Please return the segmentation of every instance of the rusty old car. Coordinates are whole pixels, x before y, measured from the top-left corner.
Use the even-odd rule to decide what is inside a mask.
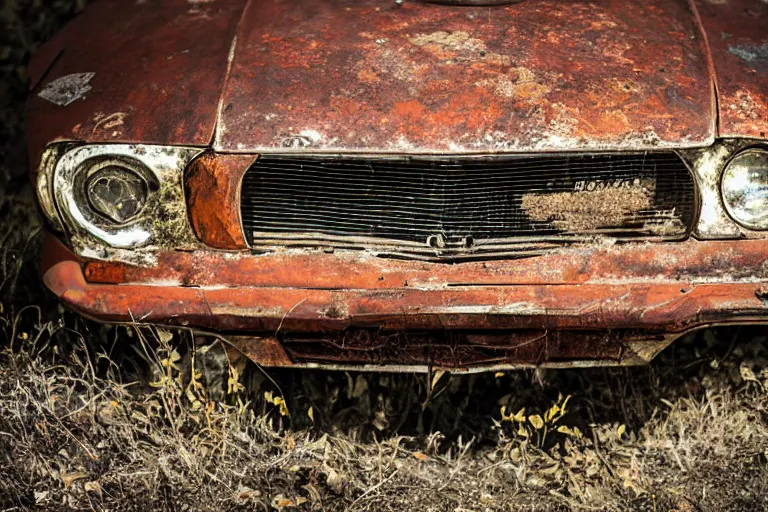
[[[40,207],[47,225],[41,270],[45,284],[69,309],[102,322],[167,325],[223,337],[264,366],[422,371],[435,368],[453,371],[644,363],[683,333],[713,325],[768,322],[768,4],[765,0],[527,1],[488,6],[385,0],[98,0],[38,52],[30,66],[31,90],[27,108],[28,149]]]

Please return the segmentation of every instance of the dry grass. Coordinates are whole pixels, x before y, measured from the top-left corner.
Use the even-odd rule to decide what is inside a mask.
[[[60,310],[39,284],[35,262],[40,230],[25,172],[20,103],[25,93],[23,66],[36,44],[83,6],[70,0],[47,3],[15,0],[3,3],[0,36],[2,143],[0,147],[0,218],[13,220],[0,225],[0,510],[430,510],[441,511],[520,510],[768,510],[768,367],[764,329],[707,331],[679,341],[649,367],[442,377],[433,384],[422,376],[283,371],[265,373],[241,360],[231,361],[217,342],[145,327],[101,327]]]
[[[543,384],[533,383],[529,374],[442,377],[429,397],[423,376],[310,372],[272,372],[268,377],[253,365],[230,361],[218,342],[150,328],[103,329],[74,318],[54,324],[34,318],[17,318],[17,325],[37,326],[31,332],[21,331],[5,316],[6,347],[0,365],[0,496],[0,508],[22,507],[55,510],[211,510],[215,509],[378,510],[531,510],[761,510],[768,504],[766,397],[768,370],[763,337],[752,334],[730,345],[707,335],[689,339],[649,368],[563,371],[543,375]],[[547,414],[553,405],[564,406],[564,413]],[[707,353],[697,354],[696,346],[711,344]],[[520,422],[513,418],[524,407]],[[281,414],[281,397],[288,401]],[[20,316],[38,314],[29,309]]]

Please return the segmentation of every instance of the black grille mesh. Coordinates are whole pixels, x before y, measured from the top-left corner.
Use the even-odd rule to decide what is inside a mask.
[[[673,152],[523,156],[496,158],[410,158],[406,159],[261,156],[245,174],[242,187],[242,218],[247,240],[254,246],[302,244],[319,245],[387,246],[407,252],[460,253],[507,250],[521,244],[565,242],[603,234],[622,239],[644,238],[679,239],[687,235],[695,217],[695,187],[684,162]]]

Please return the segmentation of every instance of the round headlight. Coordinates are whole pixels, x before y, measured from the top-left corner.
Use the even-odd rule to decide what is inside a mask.
[[[724,170],[721,186],[722,195],[725,207],[728,213],[736,222],[749,229],[756,230],[768,230],[768,151],[757,149],[748,149],[734,156]]]
[[[148,187],[144,179],[131,169],[114,165],[109,165],[98,170],[90,177],[87,183],[87,195],[91,208],[99,214],[116,223],[122,224],[136,217],[145,206],[148,194]]]

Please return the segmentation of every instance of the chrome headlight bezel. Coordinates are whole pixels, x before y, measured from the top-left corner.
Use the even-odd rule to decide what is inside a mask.
[[[49,158],[44,157],[38,177],[38,191],[43,206],[43,197],[49,197],[42,209],[55,227],[57,222],[69,234],[71,248],[81,256],[100,258],[114,257],[114,250],[126,249],[151,251],[158,248],[193,249],[200,245],[188,221],[183,180],[184,171],[189,162],[204,150],[199,148],[128,144],[84,144],[75,146],[71,144],[64,150],[55,151],[53,143],[46,151]],[[136,216],[122,223],[115,222],[98,213],[89,202],[87,189],[89,180],[95,173],[109,165],[124,167],[137,174],[148,184],[148,193],[143,209]]]
[[[740,226],[753,231],[768,231],[768,152],[765,148],[757,146],[751,146],[734,154],[724,166],[720,182],[720,191],[725,209],[731,219]],[[763,194],[762,206],[758,205],[757,211],[748,211],[752,209],[744,202],[746,195]],[[756,181],[761,181],[764,185],[761,190],[749,190],[750,184]],[[762,176],[756,174],[761,172]]]
[[[60,216],[56,207],[53,195],[53,178],[57,162],[61,156],[71,149],[81,144],[74,142],[58,142],[47,146],[42,154],[36,177],[36,194],[38,204],[43,215],[48,222],[50,228],[57,233],[64,233],[64,227]]]
[[[721,182],[726,167],[733,157],[746,150],[757,147],[766,148],[767,141],[759,139],[741,138],[716,139],[713,144],[705,148],[677,150],[688,164],[696,181],[699,197],[699,214],[697,223],[691,235],[700,240],[715,240],[754,239],[768,238],[768,232],[751,229],[736,222],[727,211],[722,193]]]

